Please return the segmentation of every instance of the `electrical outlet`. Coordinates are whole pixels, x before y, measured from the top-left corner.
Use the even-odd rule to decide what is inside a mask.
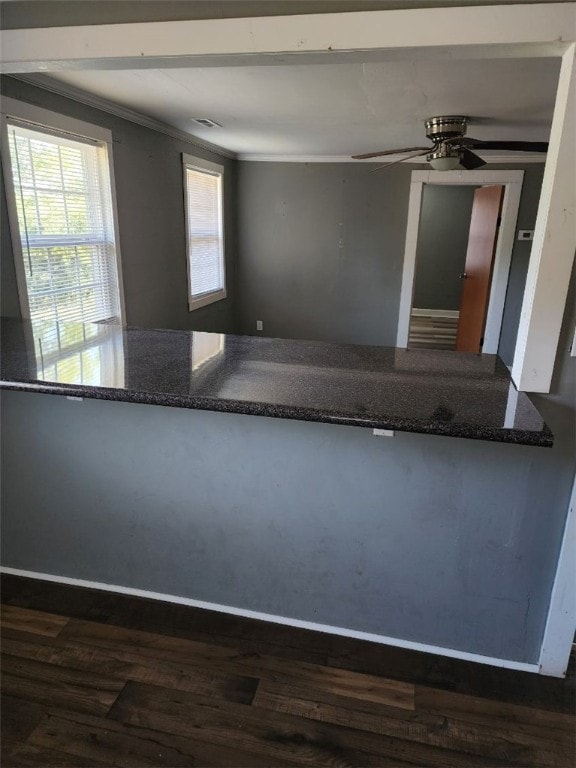
[[[257,320],[256,323],[256,330],[258,331],[262,331],[263,329],[263,321],[261,320]]]

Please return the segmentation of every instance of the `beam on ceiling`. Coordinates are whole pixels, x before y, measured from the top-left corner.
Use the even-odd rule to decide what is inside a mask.
[[[299,63],[306,63],[306,56],[324,54],[327,60],[334,54],[352,51],[384,51],[413,58],[419,48],[421,56],[465,57],[540,56],[561,55],[575,36],[576,22],[573,3],[543,4],[421,9],[293,16],[141,23],[15,30],[5,30],[0,33],[1,64],[3,73],[15,73],[69,69],[122,69],[230,65],[241,61],[243,65],[285,63],[294,56],[302,57]]]

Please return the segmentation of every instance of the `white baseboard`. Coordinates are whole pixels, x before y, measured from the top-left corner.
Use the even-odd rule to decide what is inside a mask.
[[[538,673],[540,669],[538,664],[527,663],[506,659],[490,657],[468,652],[395,638],[344,628],[275,615],[172,595],[91,581],[0,566],[1,573],[105,591],[189,606],[279,624],[397,647],[437,655],[513,670]]]

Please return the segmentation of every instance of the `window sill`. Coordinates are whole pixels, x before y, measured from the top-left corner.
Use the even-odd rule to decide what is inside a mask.
[[[222,289],[217,291],[216,291],[193,298],[189,297],[188,301],[189,305],[189,310],[190,312],[226,298],[227,294],[226,289]]]

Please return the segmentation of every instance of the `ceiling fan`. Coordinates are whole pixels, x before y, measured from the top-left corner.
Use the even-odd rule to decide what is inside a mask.
[[[499,150],[533,152],[548,152],[548,142],[504,141],[486,141],[465,137],[470,118],[463,116],[449,115],[433,117],[425,121],[426,135],[432,142],[432,147],[412,147],[355,155],[353,159],[365,159],[381,157],[388,155],[408,154],[407,156],[376,169],[386,168],[409,159],[426,155],[426,160],[436,170],[445,171],[457,169],[472,170],[483,166],[487,163],[471,150]]]

